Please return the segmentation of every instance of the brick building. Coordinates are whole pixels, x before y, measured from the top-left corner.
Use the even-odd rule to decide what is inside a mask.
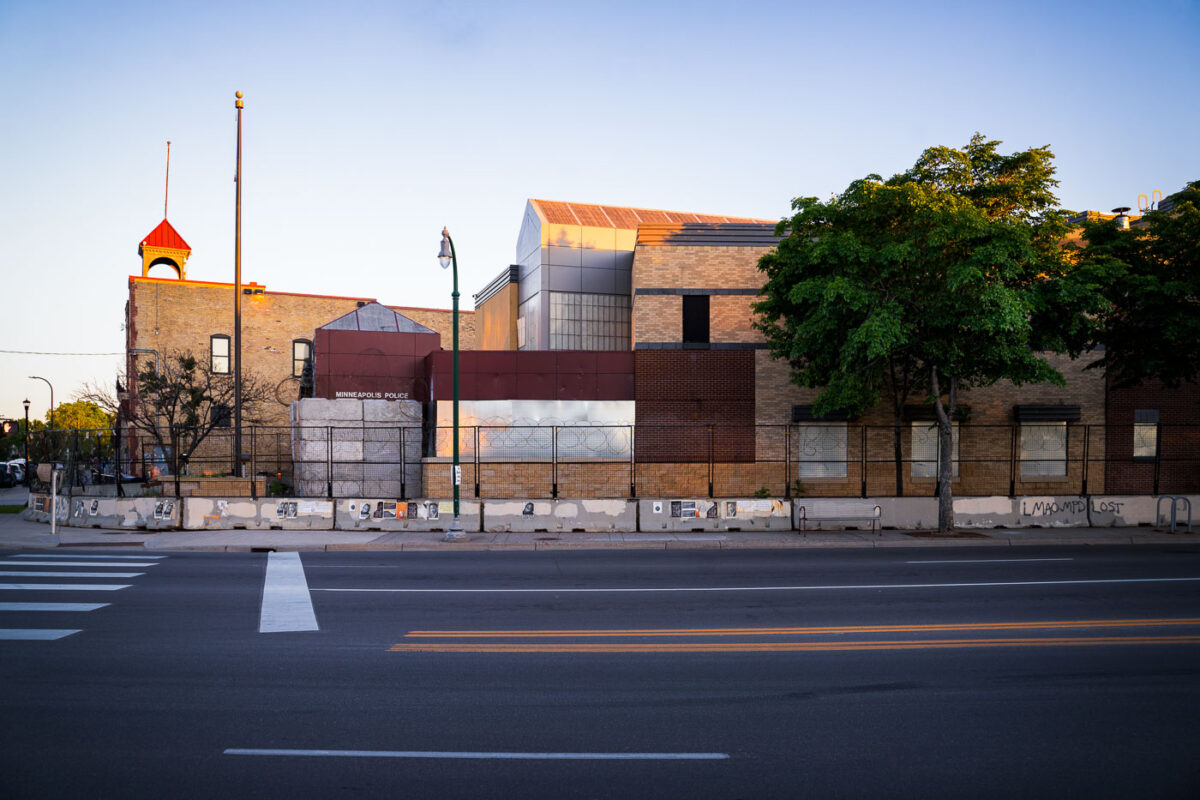
[[[230,372],[233,368],[234,311],[232,283],[188,279],[183,268],[192,250],[165,219],[138,247],[143,260],[142,275],[128,278],[129,295],[125,311],[127,374],[135,377],[142,360],[186,351],[211,364],[216,372]],[[301,374],[312,356],[316,329],[373,302],[374,298],[308,294],[276,290],[253,282],[242,285],[242,374],[254,374],[271,385],[274,402],[265,410],[268,424],[287,425],[289,404],[298,398]],[[452,325],[451,310],[388,306],[419,325],[449,339]],[[460,310],[460,348],[475,348],[475,313]],[[174,278],[149,277],[149,269],[156,265],[167,265],[177,272]],[[136,391],[136,380],[132,380],[131,391]]]

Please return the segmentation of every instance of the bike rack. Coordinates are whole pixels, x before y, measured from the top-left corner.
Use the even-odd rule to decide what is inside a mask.
[[[1177,495],[1161,495],[1156,502],[1155,529],[1159,529],[1163,516],[1160,512],[1162,501],[1171,501],[1170,514],[1170,533],[1175,533],[1177,522],[1177,511],[1181,503],[1187,512],[1187,532],[1192,533],[1192,523],[1191,502],[1189,498]]]

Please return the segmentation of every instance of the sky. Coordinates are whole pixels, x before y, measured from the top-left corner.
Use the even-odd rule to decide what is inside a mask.
[[[1003,153],[1049,144],[1056,156],[1061,204],[1074,210],[1137,206],[1139,194],[1171,193],[1200,176],[1200,3],[1190,0],[1149,3],[1080,2],[950,3],[922,2],[498,2],[73,2],[0,0],[0,268],[7,301],[0,319],[0,418],[20,418],[27,397],[34,417],[46,418],[49,379],[60,404],[90,381],[108,383],[121,368],[128,275],[141,273],[137,245],[163,218],[166,141],[171,140],[169,219],[194,250],[186,269],[190,280],[233,281],[236,90],[243,91],[243,278],[273,290],[372,297],[391,305],[449,308],[452,279],[435,261],[443,225],[454,236],[464,310],[473,308],[471,297],[511,262],[528,197],[778,219],[796,196],[828,197],[870,172],[887,176],[906,169],[929,145],[963,146],[976,131],[1004,142]]]

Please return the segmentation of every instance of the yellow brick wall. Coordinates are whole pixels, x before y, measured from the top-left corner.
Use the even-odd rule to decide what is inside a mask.
[[[278,401],[268,405],[267,422],[281,425],[288,424],[288,403],[296,399],[298,384],[292,377],[292,340],[301,339],[313,340],[315,329],[357,308],[358,298],[297,294],[267,290],[262,295],[242,295],[242,372],[261,376],[278,395]],[[128,347],[153,349],[162,354],[183,350],[205,360],[209,355],[210,335],[223,334],[233,337],[233,285],[163,279],[130,277],[126,324]],[[451,339],[451,311],[391,306],[399,313],[442,334],[442,341],[448,345]],[[475,312],[459,311],[460,349],[467,350],[476,348]]]

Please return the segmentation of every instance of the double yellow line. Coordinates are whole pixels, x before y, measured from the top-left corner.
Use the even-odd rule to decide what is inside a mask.
[[[1137,628],[1175,626],[1200,626],[1200,618],[1151,618],[1147,619],[931,624],[813,627],[578,630],[412,631],[405,636],[406,641],[390,647],[391,652],[489,653],[719,653],[742,652],[814,652],[825,651],[1119,645],[1200,644],[1200,635],[1054,636],[1034,636],[991,638],[867,639],[850,641],[820,637],[877,634],[1005,631],[1052,631],[1071,629]],[[632,638],[655,639],[682,637],[700,640],[683,642],[652,642],[611,641]],[[757,638],[781,636],[817,637],[807,641],[752,641]],[[720,641],[719,637],[739,637],[750,641]],[[546,639],[572,639],[585,641],[554,642]]]

